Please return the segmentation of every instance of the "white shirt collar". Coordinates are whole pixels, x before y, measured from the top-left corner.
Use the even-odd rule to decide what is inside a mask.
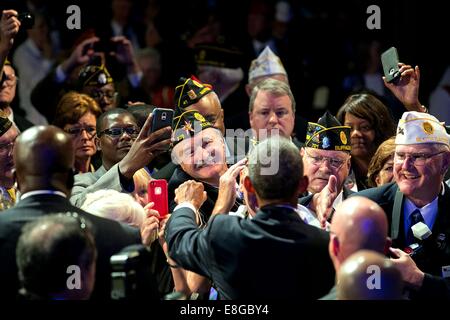
[[[21,194],[20,200],[22,200],[29,197],[37,195],[57,195],[62,197],[67,198],[67,195],[60,191],[52,190],[37,190],[33,191],[27,192],[22,195]]]

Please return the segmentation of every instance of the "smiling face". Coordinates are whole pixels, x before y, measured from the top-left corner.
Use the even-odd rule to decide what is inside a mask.
[[[354,157],[360,157],[364,158],[371,157],[376,149],[373,143],[375,139],[375,131],[370,123],[366,120],[355,116],[350,113],[346,113],[345,117],[345,121],[344,126],[351,126],[351,142],[352,148],[351,155]]]
[[[193,178],[199,181],[206,182],[218,186],[220,176],[227,170],[227,166],[225,156],[225,147],[223,138],[220,132],[214,128],[208,128],[196,134],[194,137],[183,140],[174,146],[173,153],[175,160],[179,163],[183,170]]]
[[[448,150],[444,145],[436,144],[414,144],[410,145],[397,145],[395,150],[394,161],[394,177],[399,187],[400,191],[418,206],[422,206],[430,202],[439,194],[443,177],[449,166],[450,162],[450,154]],[[416,158],[415,162],[412,157]]]
[[[292,102],[288,95],[277,96],[266,91],[260,90],[257,94],[253,105],[253,109],[249,114],[251,127],[259,141],[261,138],[270,136],[270,132],[273,128],[279,130],[279,135],[289,138],[293,132],[295,121],[295,117],[292,106]]]

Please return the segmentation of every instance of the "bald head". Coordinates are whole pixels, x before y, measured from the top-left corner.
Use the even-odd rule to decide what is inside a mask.
[[[74,164],[74,153],[71,138],[62,130],[54,126],[35,126],[23,132],[17,139],[14,150],[14,159],[19,187],[22,193],[39,189],[54,189],[62,191],[66,193],[70,190],[72,186],[68,186],[67,181]]]
[[[338,274],[337,287],[337,296],[339,300],[396,300],[401,299],[403,287],[403,283],[400,271],[394,265],[391,261],[377,252],[365,250],[361,250],[349,257],[343,264]]]
[[[388,222],[384,211],[378,204],[367,198],[356,196],[345,200],[336,208],[330,228],[330,237],[329,252],[337,271],[346,258],[357,251],[363,249],[372,250],[376,252],[383,253],[388,243],[387,233],[388,229]]]

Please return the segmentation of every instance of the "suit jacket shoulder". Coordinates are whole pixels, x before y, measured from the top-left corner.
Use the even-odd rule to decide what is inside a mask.
[[[103,189],[112,189],[121,192],[129,192],[124,189],[121,183],[118,168],[118,164],[115,164],[107,172],[103,166],[93,173],[90,172],[86,173],[78,174],[74,176],[74,183],[70,200],[72,204],[76,206],[81,207],[86,199],[87,194]]]

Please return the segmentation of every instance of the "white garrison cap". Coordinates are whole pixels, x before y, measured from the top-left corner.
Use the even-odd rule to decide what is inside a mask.
[[[253,60],[251,63],[249,71],[249,82],[253,81],[256,77],[267,76],[278,74],[284,74],[287,78],[287,74],[283,65],[279,57],[273,53],[269,46],[266,46],[264,50],[260,54],[257,59]]]
[[[444,124],[432,115],[426,113],[416,112],[405,112],[399,121],[397,129],[397,133],[395,141],[395,144],[407,145],[412,144],[435,143],[444,144],[449,146],[449,136],[446,132]]]

